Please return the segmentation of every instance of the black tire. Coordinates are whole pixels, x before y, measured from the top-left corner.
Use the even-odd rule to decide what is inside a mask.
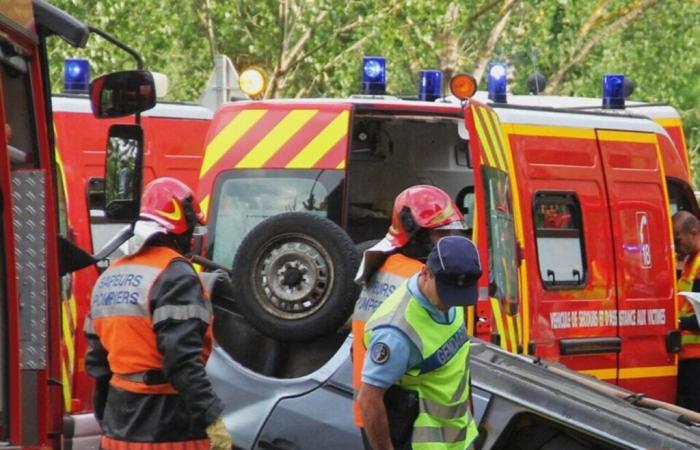
[[[359,262],[360,257],[353,243],[342,228],[325,218],[301,212],[292,212],[276,215],[268,218],[250,230],[239,246],[233,263],[232,278],[233,287],[241,311],[249,322],[263,334],[282,340],[306,340],[316,336],[336,331],[350,316],[359,292],[358,287],[353,281]]]

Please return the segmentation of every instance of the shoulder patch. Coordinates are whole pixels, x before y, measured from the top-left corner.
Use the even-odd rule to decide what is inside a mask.
[[[386,363],[389,359],[390,355],[390,351],[388,346],[381,342],[377,342],[372,345],[371,352],[371,360],[376,364],[382,364]]]

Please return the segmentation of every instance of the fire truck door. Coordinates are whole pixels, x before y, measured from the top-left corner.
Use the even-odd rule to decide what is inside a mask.
[[[621,342],[619,365],[619,384],[631,390],[644,393],[649,396],[673,402],[675,398],[675,374],[674,355],[667,350],[667,335],[673,328],[674,316],[674,264],[672,252],[672,237],[663,163],[655,134],[651,133],[596,130],[600,153],[604,168],[607,193],[609,198],[615,263],[615,273],[618,301],[618,332]]]
[[[585,372],[613,383],[617,381],[619,340],[615,321],[617,306],[611,252],[611,230],[604,176],[594,130],[589,128],[532,124],[523,114],[509,118],[504,110],[505,129],[512,153],[514,175],[520,194],[524,231],[524,263],[528,263],[523,287],[527,300],[523,307],[528,316],[524,328],[529,350],[538,356],[560,362],[573,369]],[[553,116],[541,122],[555,122],[558,117]]]
[[[502,126],[496,113],[488,106],[472,101],[465,115],[466,126],[469,132],[471,159],[474,172],[474,184],[475,200],[473,224],[473,238],[479,247],[483,273],[480,281],[479,299],[476,309],[476,335],[498,344],[507,351],[518,352],[522,350],[523,334],[523,325],[520,307],[522,289],[521,285],[519,249],[522,233],[518,209],[518,197],[511,177],[509,149]]]

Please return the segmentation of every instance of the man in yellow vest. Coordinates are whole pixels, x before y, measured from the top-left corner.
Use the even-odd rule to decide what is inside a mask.
[[[128,242],[127,256],[117,260],[99,277],[93,290],[91,308],[85,324],[85,331],[89,344],[85,362],[87,372],[96,379],[95,398],[95,413],[103,432],[100,444],[101,450],[231,450],[232,443],[221,416],[223,405],[214,392],[205,372],[205,364],[212,347],[212,308],[207,295],[191,263],[181,255],[189,251],[194,228],[197,223],[204,225],[204,218],[190,188],[174,178],[159,178],[146,185],[142,198],[140,220],[135,223],[134,236]]]
[[[678,404],[689,409],[700,412],[700,327],[693,308],[688,299],[680,295],[679,326],[681,333],[681,351],[679,355],[678,380]],[[685,211],[680,211],[673,215],[674,244],[677,254],[685,258],[685,263],[677,284],[678,292],[688,291],[700,292],[700,222],[692,213]]]
[[[478,250],[469,239],[459,236],[449,236],[440,239],[430,253],[420,272],[412,276],[384,301],[367,321],[364,341],[367,349],[358,401],[368,440],[374,450],[464,450],[471,447],[478,435],[477,428],[469,409],[470,397],[469,342],[464,319],[464,306],[474,305],[478,297],[478,280],[482,272]]]
[[[454,234],[462,234],[466,232],[463,216],[449,195],[438,187],[427,185],[416,185],[406,189],[399,194],[394,201],[391,225],[385,237],[365,252],[355,281],[362,285],[362,290],[356,304],[352,319],[353,343],[353,386],[357,395],[361,384],[361,376],[365,353],[364,340],[365,323],[370,316],[385,299],[410,276],[420,271],[428,254],[438,240],[442,237]],[[369,448],[356,398],[353,405],[355,422],[361,430],[365,447]]]

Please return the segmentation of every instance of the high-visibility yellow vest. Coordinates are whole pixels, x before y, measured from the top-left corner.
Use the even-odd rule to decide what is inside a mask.
[[[419,413],[414,423],[411,446],[415,450],[463,450],[473,443],[478,435],[477,427],[469,410],[470,388],[469,358],[470,344],[465,325],[463,308],[455,308],[456,315],[450,324],[442,324],[434,321],[428,312],[410,293],[405,282],[375,312],[368,320],[364,337],[365,346],[369,345],[373,330],[383,326],[392,326],[401,330],[420,351],[423,359],[420,365],[409,370],[400,379],[398,385],[404,389],[416,391],[419,397]]]
[[[381,303],[412,275],[420,271],[423,265],[419,260],[413,259],[399,253],[395,253],[389,256],[379,269],[371,278],[368,284],[364,286],[356,303],[352,319],[353,344],[352,349],[353,375],[353,384],[355,395],[353,405],[355,422],[358,427],[364,426],[360,413],[359,404],[356,399],[361,383],[361,378],[365,354],[364,338],[365,324],[368,319]]]
[[[694,282],[700,275],[700,252],[697,252],[694,256],[687,261],[677,283],[678,292],[688,291],[692,291]],[[679,359],[695,359],[700,358],[700,332],[681,330],[681,351],[679,354]],[[679,303],[679,319],[695,315],[692,304],[682,296]]]

